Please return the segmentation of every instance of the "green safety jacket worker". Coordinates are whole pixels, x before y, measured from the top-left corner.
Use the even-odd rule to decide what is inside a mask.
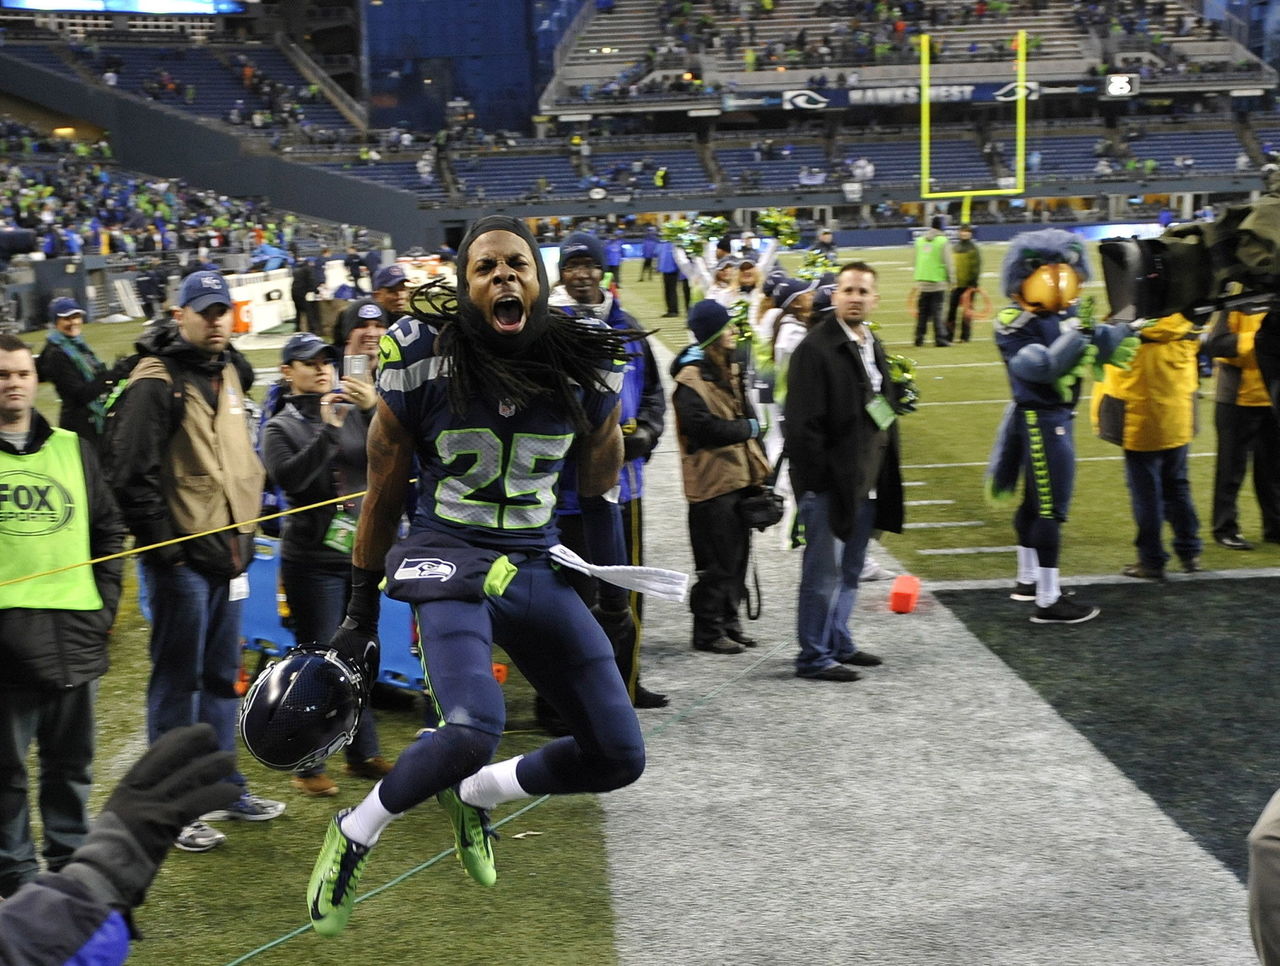
[[[90,445],[68,430],[55,429],[36,411],[26,445],[20,449],[0,438],[0,585],[0,663],[4,668],[0,688],[68,689],[95,679],[107,670],[107,638],[120,598],[122,560],[114,560],[11,583],[4,582],[120,552],[126,531],[118,508]]]

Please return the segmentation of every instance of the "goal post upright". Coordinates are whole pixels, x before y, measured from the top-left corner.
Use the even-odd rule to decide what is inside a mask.
[[[962,198],[962,219],[968,222],[971,202],[974,197],[1007,196],[1021,195],[1025,192],[1026,154],[1026,132],[1028,92],[1026,79],[1027,38],[1025,29],[1016,31],[1015,72],[1015,125],[1014,186],[1006,188],[970,189],[958,191],[935,191],[931,189],[931,39],[929,34],[920,35],[921,173],[921,197],[925,199]]]

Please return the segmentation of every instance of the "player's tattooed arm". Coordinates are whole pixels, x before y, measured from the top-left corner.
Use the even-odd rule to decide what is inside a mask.
[[[619,423],[620,404],[615,406],[609,416],[593,431],[579,440],[578,477],[578,491],[581,496],[592,497],[604,494],[617,483],[623,460],[623,441]]]
[[[353,551],[353,563],[358,567],[379,571],[384,567],[385,558],[396,538],[400,516],[403,512],[414,447],[412,438],[384,401],[379,399],[367,439],[368,473],[368,489],[359,521]]]

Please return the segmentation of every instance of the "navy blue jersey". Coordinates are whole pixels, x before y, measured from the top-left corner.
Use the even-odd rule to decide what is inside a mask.
[[[419,473],[417,505],[410,529],[443,531],[475,544],[504,549],[542,549],[559,542],[554,514],[560,475],[575,434],[570,417],[544,401],[519,410],[509,400],[474,398],[465,416],[456,416],[449,407],[447,361],[434,354],[435,330],[408,316],[395,323],[383,338],[378,393],[414,440]],[[602,425],[617,403],[623,368],[621,361],[602,365],[602,374],[610,392],[578,387],[579,398],[592,428]]]
[[[1075,365],[1088,340],[1081,332],[1078,318],[1072,313],[1033,313],[1010,308],[999,313],[995,329],[995,342],[1006,365],[1014,403],[1020,407],[1042,409],[1074,409],[1080,392],[1079,382],[1072,387],[1070,399],[1063,400],[1054,381]]]

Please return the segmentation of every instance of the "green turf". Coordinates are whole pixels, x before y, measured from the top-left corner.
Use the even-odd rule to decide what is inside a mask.
[[[1275,579],[1193,580],[1164,585],[1141,581],[1076,588],[1080,599],[1103,606],[1103,617],[1082,625],[1037,628],[1026,621],[1031,605],[1008,600],[1007,591],[942,591],[937,596],[986,644],[1186,831],[1243,880],[1247,867],[1245,836],[1275,789],[1275,735],[1280,729],[1280,654],[1274,646],[1280,610]]]
[[[505,827],[497,849],[500,883],[493,891],[473,886],[451,855],[358,906],[349,933],[333,941],[303,934],[250,960],[262,964],[366,962],[375,943],[382,962],[430,958],[456,963],[502,962],[610,963],[613,959],[611,918],[599,808],[591,796],[542,804]],[[131,962],[144,966],[217,966],[286,935],[307,921],[303,891],[329,815],[364,795],[369,784],[340,778],[342,795],[323,801],[301,799],[284,778],[240,756],[255,792],[289,802],[286,816],[265,825],[231,825],[229,845],[206,855],[172,854],[138,919],[148,939],[137,945]],[[1000,366],[936,369],[936,364],[996,362],[989,323],[978,323],[973,344],[944,349],[911,347],[910,252],[904,248],[842,253],[865,258],[881,270],[881,334],[891,348],[917,358],[923,408],[902,422],[905,464],[985,462],[1002,405],[949,405],[971,400],[1003,400],[1008,392]],[[954,498],[954,506],[908,508],[908,521],[982,520],[984,526],[887,535],[884,542],[909,570],[929,579],[1010,576],[1011,555],[925,556],[916,552],[929,547],[1012,544],[1011,509],[992,510],[982,500],[982,466],[906,470],[905,478],[925,483],[907,490],[907,500]],[[146,631],[130,589],[112,639],[113,666],[100,691],[97,805],[142,743],[142,700],[147,676]],[[1065,530],[1063,574],[1115,572],[1133,559],[1132,529],[1120,460],[1080,464],[1074,515]],[[366,893],[442,853],[452,841],[439,809],[430,803],[392,827],[374,853],[362,887]],[[684,327],[664,318],[660,280],[638,284],[638,262],[624,268],[622,302],[672,350],[685,345]],[[541,744],[544,736],[523,731],[532,727],[532,698],[517,673],[508,682],[513,733],[504,741],[503,756]],[[107,362],[130,351],[140,324],[87,325],[85,336]],[[410,740],[420,721],[413,712],[378,712],[384,747],[392,756]],[[1204,564],[1213,568],[1273,565],[1280,561],[1280,548],[1235,554],[1209,545]],[[1193,489],[1202,512],[1207,515],[1213,460],[1192,459]],[[1085,417],[1076,425],[1081,456],[1119,456],[1120,450],[1092,439]],[[1201,403],[1203,431],[1192,452],[1213,452],[1211,403]],[[1244,531],[1256,535],[1260,523],[1248,487],[1240,500]],[[274,366],[279,358],[274,350],[256,350],[248,355],[257,367]],[[37,405],[54,418],[58,402],[44,385]],[[983,246],[988,272],[998,267],[1002,246]],[[1166,680],[1151,661],[1149,682],[1156,688]],[[980,595],[957,595],[952,602],[985,600]],[[25,338],[38,347],[44,334],[31,332]],[[520,831],[538,831],[540,835],[514,839]],[[1159,589],[1136,588],[1158,600]],[[1102,653],[1099,674],[1111,673]],[[796,265],[800,256],[786,256],[783,264]],[[994,279],[983,284],[994,297]],[[1252,815],[1262,804],[1249,800]]]

